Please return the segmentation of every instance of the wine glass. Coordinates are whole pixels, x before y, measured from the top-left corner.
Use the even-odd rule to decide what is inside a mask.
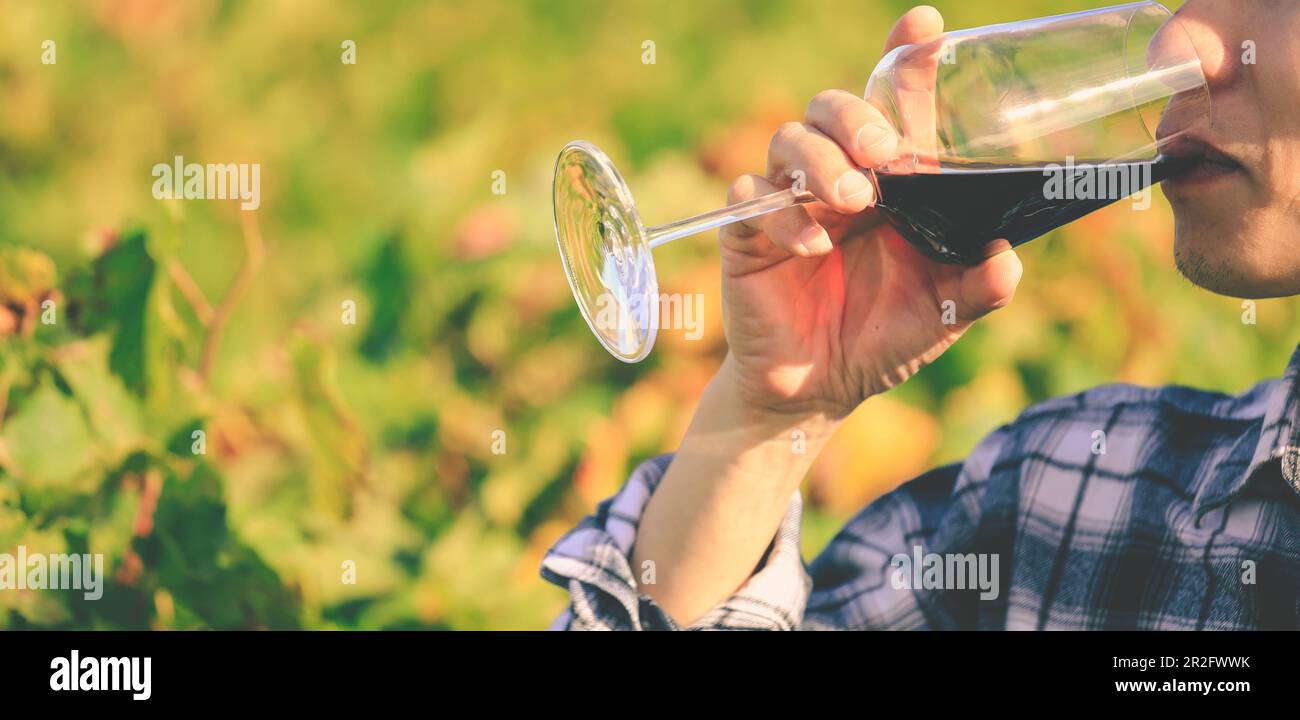
[[[937,261],[961,264],[979,263],[989,242],[1006,238],[1014,247],[1158,182],[1192,164],[1195,158],[1176,152],[1179,136],[1209,116],[1210,96],[1196,51],[1180,20],[1160,3],[1148,1],[947,33],[931,41],[898,47],[882,58],[871,75],[864,95],[887,119],[898,136],[897,152],[887,164],[862,170],[877,191],[875,207],[914,247]],[[626,363],[643,360],[653,346],[659,326],[660,297],[651,250],[670,241],[815,200],[798,182],[787,189],[665,225],[645,227],[626,183],[606,154],[590,143],[577,140],[565,146],[557,159],[553,194],[556,237],[566,275],[577,304],[592,331],[609,352]]]

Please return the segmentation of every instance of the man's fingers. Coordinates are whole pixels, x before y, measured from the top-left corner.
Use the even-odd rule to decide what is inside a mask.
[[[879,110],[858,96],[841,90],[827,90],[816,95],[810,103],[807,112],[806,122],[830,138],[843,149],[856,164],[862,167],[877,167],[893,159],[898,139],[895,132]]]
[[[923,5],[914,7],[902,16],[894,25],[886,40],[885,50],[886,54],[899,46],[921,42],[942,33],[944,25],[942,15],[933,6]]]
[[[804,181],[805,188],[834,211],[844,214],[853,214],[861,211],[874,202],[875,194],[869,179],[838,144],[815,128],[802,123],[785,123],[774,136],[768,152],[768,177],[777,180],[789,179],[793,182]]]
[[[769,151],[767,179],[751,174],[737,179],[728,191],[728,204],[742,202],[802,181],[805,189],[835,212],[854,215],[875,203],[875,189],[861,168],[878,166],[892,159],[899,140],[878,109],[846,92],[821,93],[809,106],[806,123],[786,123],[774,136]],[[744,247],[749,239],[763,233],[770,242],[797,256],[814,257],[833,250],[828,233],[803,206],[796,206],[722,228],[721,241]],[[886,51],[904,44],[919,42],[942,33],[943,21],[936,9],[921,5],[904,14],[890,32]],[[750,243],[746,251],[767,253],[757,245]]]
[[[728,206],[749,200],[760,196],[777,188],[760,175],[748,174],[736,178],[728,188],[726,202]],[[762,216],[736,222],[722,227],[721,232],[724,237],[728,236],[740,239],[748,238],[762,232]]]
[[[815,221],[802,205],[789,208],[726,226],[721,231],[721,242],[745,242],[761,232],[774,244],[790,254],[802,257],[813,257],[831,252],[832,244],[825,229]],[[779,187],[762,176],[750,174],[737,178],[729,188],[727,201],[729,205],[779,191]]]

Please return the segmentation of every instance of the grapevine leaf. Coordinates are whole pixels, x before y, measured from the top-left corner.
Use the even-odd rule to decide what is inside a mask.
[[[78,342],[60,348],[56,365],[60,373],[74,392],[76,398],[84,406],[92,428],[105,443],[111,461],[116,462],[143,445],[141,412],[137,401],[127,391],[120,378],[111,373],[108,366],[108,344],[103,338]]]
[[[120,241],[96,260],[89,275],[82,273],[69,279],[68,292],[79,324],[88,332],[111,331],[114,335],[108,366],[133,391],[143,394],[149,374],[159,359],[159,348],[149,333],[155,318],[151,311],[151,299],[155,285],[157,265],[149,253],[144,232],[137,231],[123,237]]]
[[[4,444],[13,465],[12,472],[22,479],[39,486],[55,486],[67,484],[87,470],[95,459],[94,439],[77,403],[56,388],[51,381],[45,380],[6,423],[3,435]]]

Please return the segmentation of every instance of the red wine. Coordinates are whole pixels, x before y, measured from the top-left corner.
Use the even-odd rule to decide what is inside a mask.
[[[974,265],[985,259],[984,248],[991,240],[1006,239],[1015,247],[1174,175],[1194,165],[1194,159],[1161,157],[1151,161],[1105,165],[1069,164],[1058,167],[1011,168],[979,165],[945,168],[937,173],[895,174],[876,172],[880,201],[878,206],[899,233],[922,252],[941,262]]]

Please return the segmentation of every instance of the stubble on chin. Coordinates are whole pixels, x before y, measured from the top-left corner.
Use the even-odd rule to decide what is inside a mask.
[[[1228,258],[1221,255],[1210,256],[1189,242],[1184,242],[1180,239],[1175,241],[1174,250],[1175,265],[1180,274],[1194,285],[1214,293],[1231,297],[1252,297],[1243,274]]]

